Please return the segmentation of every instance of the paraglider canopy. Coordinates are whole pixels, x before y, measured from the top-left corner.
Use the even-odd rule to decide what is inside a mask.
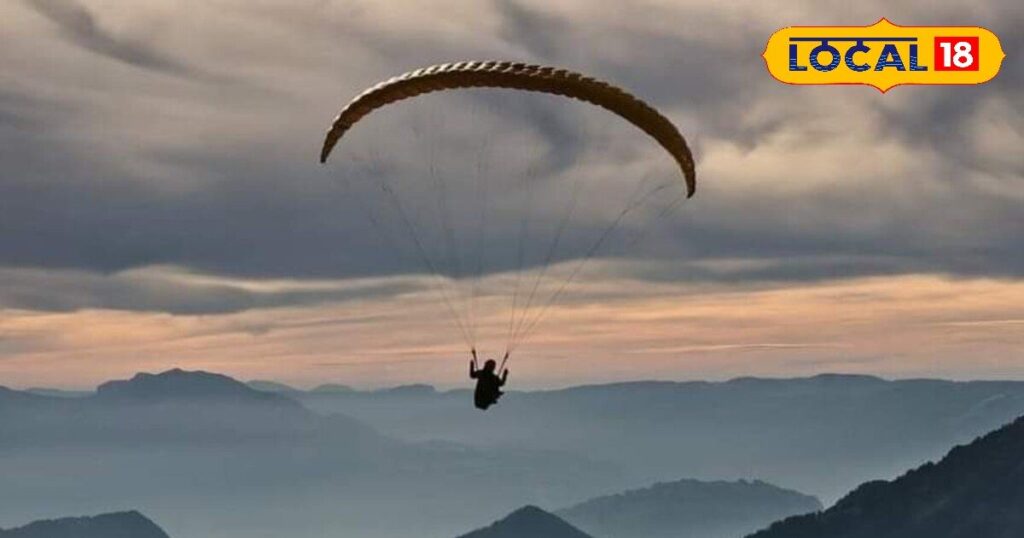
[[[677,129],[666,117],[644,102],[622,89],[605,82],[571,71],[553,67],[509,62],[485,61],[440,64],[405,73],[374,86],[353,99],[338,115],[327,134],[320,155],[320,162],[326,162],[333,148],[349,129],[372,111],[397,101],[436,91],[478,87],[507,88],[561,95],[594,104],[617,114],[644,131],[665,148],[678,163],[687,187],[687,196],[692,197],[696,188],[695,168],[692,155],[684,139]]]
[[[503,109],[487,119],[497,119],[504,137],[518,126],[543,131],[538,125],[564,110],[508,112],[523,94],[533,99],[549,98],[560,106],[571,99],[610,111],[594,123],[620,117],[628,135],[645,133],[672,157],[643,160],[635,155],[619,158],[599,149],[592,152],[604,160],[598,169],[575,169],[579,153],[567,148],[565,132],[549,139],[549,156],[565,157],[573,166],[512,170],[508,165],[528,162],[530,155],[513,144],[501,146],[501,166],[489,167],[481,163],[491,155],[468,146],[489,140],[489,133],[450,133],[444,122],[466,126],[462,113],[470,116],[469,126],[481,128],[471,110],[486,99],[461,99],[431,119],[442,124],[420,128],[416,116],[407,122],[399,121],[375,138],[369,160],[347,155],[340,176],[346,188],[360,198],[354,203],[399,251],[395,237],[404,236],[406,249],[412,251],[425,274],[432,275],[437,292],[470,349],[477,349],[478,298],[482,295],[493,305],[498,297],[508,297],[506,355],[525,338],[565,292],[586,261],[598,253],[630,216],[641,214],[653,222],[670,214],[681,201],[693,196],[696,188],[695,162],[685,139],[664,114],[625,90],[607,82],[562,68],[501,61],[443,63],[411,71],[370,87],[351,100],[335,118],[322,144],[319,161],[326,162],[345,136],[349,142],[361,132],[361,122],[371,122],[377,110],[409,107],[420,113],[431,108],[416,97],[428,94],[470,94],[502,89],[494,107]],[[426,147],[424,159],[397,139],[410,132]],[[447,141],[458,135],[461,146],[438,153],[436,146]],[[612,147],[636,146],[635,136],[618,139]],[[653,172],[652,160],[664,161],[668,173]],[[589,234],[567,239],[574,223]],[[444,170],[451,167],[473,166],[472,170]],[[358,169],[362,161],[371,164],[367,170]],[[607,179],[610,185],[596,185],[598,179]],[[579,201],[584,194],[594,197],[588,202]],[[641,165],[626,168],[626,159]]]

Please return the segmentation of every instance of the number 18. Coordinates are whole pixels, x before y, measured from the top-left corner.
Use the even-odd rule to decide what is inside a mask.
[[[935,37],[935,45],[936,71],[978,71],[978,47],[979,37]]]

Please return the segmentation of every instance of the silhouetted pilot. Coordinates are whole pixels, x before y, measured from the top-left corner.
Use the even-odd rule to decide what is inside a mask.
[[[496,365],[496,361],[488,359],[485,363],[483,369],[477,369],[477,358],[475,349],[472,351],[473,359],[470,364],[470,377],[477,380],[477,383],[474,395],[474,401],[475,405],[478,409],[485,410],[492,405],[496,403],[503,393],[500,389],[507,381],[509,370],[505,368],[500,377],[495,373]],[[504,356],[507,360],[508,353]]]

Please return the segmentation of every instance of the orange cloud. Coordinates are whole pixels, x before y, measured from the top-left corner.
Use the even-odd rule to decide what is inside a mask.
[[[725,378],[743,375],[789,376],[831,371],[869,373],[901,377],[1003,378],[1024,376],[1024,282],[986,279],[956,280],[928,274],[749,289],[701,288],[680,284],[654,284],[626,279],[598,279],[582,283],[576,297],[600,297],[553,306],[528,342],[515,352],[511,364],[519,387],[647,378]],[[299,384],[335,381],[371,386],[423,381],[449,386],[461,385],[467,354],[457,332],[432,292],[414,292],[391,299],[373,299],[300,308],[263,309],[223,315],[179,315],[92,310],[56,314],[9,310],[0,312],[0,377],[7,385],[87,386],[110,378],[174,367],[220,371],[243,379],[272,378]],[[504,348],[508,320],[505,304],[494,297],[481,303],[479,337],[484,354],[499,354]]]

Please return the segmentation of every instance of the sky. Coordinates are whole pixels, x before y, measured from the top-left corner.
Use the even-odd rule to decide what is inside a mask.
[[[568,67],[621,85],[656,106],[680,127],[697,156],[698,194],[662,220],[642,247],[592,259],[513,355],[510,365],[520,389],[635,379],[717,379],[840,372],[957,379],[1024,378],[1024,63],[1015,52],[1023,42],[1024,7],[1018,2],[741,2],[445,1],[217,0],[11,0],[0,6],[0,313],[0,385],[74,387],[175,367],[223,372],[243,379],[275,379],[305,387],[330,381],[368,387],[423,381],[451,388],[465,383],[466,345],[423,267],[388,249],[376,237],[359,198],[339,192],[337,179],[353,171],[347,164],[370,158],[398,177],[413,177],[426,166],[472,167],[465,148],[483,139],[492,176],[524,174],[529,158],[540,162],[544,178],[639,176],[666,166],[656,144],[584,107],[555,100],[456,96],[381,118],[326,168],[315,160],[325,130],[346,100],[380,80],[424,65],[466,59],[504,59]],[[983,25],[997,33],[1008,55],[996,80],[980,87],[900,87],[883,94],[869,87],[793,87],[770,78],[759,55],[774,29],[799,24],[870,24],[883,16],[898,24]],[[501,355],[509,314],[506,290],[514,268],[495,259],[494,269],[480,275],[486,293],[474,313],[481,352]],[[608,180],[588,188],[553,274],[570,274],[614,189]],[[493,228],[491,251],[509,253],[517,238],[515,226]],[[544,196],[530,204],[542,222],[565,210],[560,198]],[[474,195],[474,183],[452,180],[450,197],[460,207]],[[453,225],[465,237],[475,224],[465,217]]]

